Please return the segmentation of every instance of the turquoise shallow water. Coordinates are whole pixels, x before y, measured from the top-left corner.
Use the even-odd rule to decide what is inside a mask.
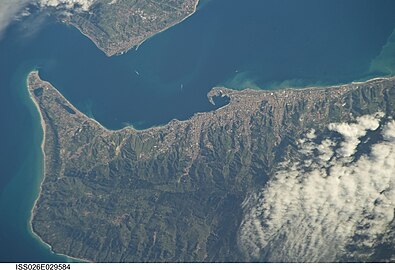
[[[75,29],[54,23],[49,19],[44,20],[39,28],[32,29],[33,23],[20,22],[10,27],[0,42],[0,120],[1,124],[0,145],[0,261],[62,261],[66,258],[51,254],[48,249],[33,237],[28,229],[30,210],[36,197],[41,176],[42,160],[40,145],[42,134],[37,113],[28,96],[25,85],[26,76],[31,69],[38,68],[43,78],[50,81],[83,112],[95,118],[105,126],[114,129],[129,124],[142,128],[164,124],[174,118],[187,119],[197,112],[215,109],[207,102],[206,95],[213,86],[224,85],[238,89],[246,87],[265,88],[278,88],[286,86],[326,85],[344,83],[380,75],[388,75],[394,72],[395,46],[395,37],[389,38],[395,27],[395,2],[391,0],[336,0],[330,1],[318,0],[252,0],[240,1],[218,0],[203,0],[196,14],[177,26],[150,39],[137,50],[118,57],[108,58]]]
[[[1,181],[0,205],[1,220],[0,221],[0,261],[46,261],[50,262],[65,261],[70,261],[70,259],[52,253],[49,248],[33,235],[29,224],[31,209],[39,191],[39,182],[42,177],[42,173],[43,159],[40,147],[42,139],[42,131],[40,125],[39,115],[26,90],[26,81],[19,78],[26,78],[28,71],[25,67],[21,67],[15,74],[13,82],[13,90],[12,97],[18,100],[17,112],[9,111],[8,116],[12,120],[16,119],[19,123],[13,123],[11,129],[1,131],[15,137],[1,143],[9,143],[12,148],[10,152],[2,151],[0,155],[2,159],[1,172],[1,180],[7,179],[9,177],[8,181]],[[1,135],[1,137],[6,137],[6,135]]]

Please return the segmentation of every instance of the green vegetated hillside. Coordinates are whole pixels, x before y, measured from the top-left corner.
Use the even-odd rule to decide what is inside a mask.
[[[214,88],[208,96],[227,95],[230,99],[230,103],[216,111],[197,114],[188,121],[173,121],[165,126],[141,131],[126,128],[118,131],[108,131],[76,109],[48,83],[40,80],[37,73],[32,73],[29,78],[30,90],[43,89],[32,93],[40,108],[45,124],[45,138],[46,172],[41,194],[34,209],[33,229],[56,252],[79,258],[100,262],[203,262],[246,261],[238,246],[237,235],[243,216],[242,202],[251,194],[260,190],[274,172],[276,165],[292,153],[296,141],[311,128],[323,131],[329,122],[350,121],[361,115],[382,111],[389,115],[394,115],[395,101],[395,79],[380,79],[361,84],[353,84],[336,87],[284,90],[272,92],[247,90],[238,92],[222,88]]]
[[[192,14],[195,10],[198,0],[157,0],[153,1],[141,0],[96,0],[88,11],[75,11],[64,16],[64,13],[59,13],[59,16],[63,22],[76,26],[81,32],[87,36],[102,50],[109,56],[127,51],[131,48],[140,44],[148,38],[178,23]]]

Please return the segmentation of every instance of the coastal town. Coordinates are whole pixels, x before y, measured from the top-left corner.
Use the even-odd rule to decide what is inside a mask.
[[[214,88],[208,95],[209,101],[218,96],[229,96],[229,103],[214,111],[196,114],[186,121],[174,120],[163,126],[140,131],[127,127],[120,130],[107,130],[94,120],[81,113],[56,90],[49,82],[43,81],[36,70],[28,75],[29,92],[40,112],[44,131],[45,177],[33,211],[32,226],[34,232],[57,253],[94,262],[197,261],[201,262],[220,261],[231,258],[235,261],[245,261],[246,257],[238,252],[237,233],[243,214],[242,203],[248,193],[261,189],[275,171],[276,165],[294,152],[296,143],[305,133],[312,129],[328,132],[325,128],[330,122],[351,121],[360,115],[384,111],[390,116],[394,115],[395,101],[395,78],[386,78],[339,86],[271,91],[253,90],[236,91],[224,88]]]
[[[96,0],[88,10],[69,12],[65,14],[62,10],[55,10],[59,20],[66,24],[74,26],[83,34],[93,41],[99,49],[103,51],[107,56],[111,56],[124,53],[132,48],[137,48],[146,40],[154,35],[167,29],[184,20],[195,12],[198,4],[199,0],[174,0],[170,1],[162,0],[153,1],[123,0],[112,1],[104,0]]]

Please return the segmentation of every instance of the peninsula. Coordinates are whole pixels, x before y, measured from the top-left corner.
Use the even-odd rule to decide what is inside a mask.
[[[366,82],[324,88],[290,89],[271,92],[251,90],[238,91],[222,88],[215,88],[207,94],[209,99],[219,95],[229,97],[231,103],[215,111],[200,113],[185,121],[174,120],[164,126],[140,131],[128,128],[115,131],[107,130],[94,120],[87,117],[66,100],[50,83],[40,79],[38,72],[34,71],[28,77],[29,91],[42,116],[45,135],[43,150],[45,154],[45,177],[41,186],[41,191],[33,209],[32,230],[57,253],[95,262],[220,262],[247,261],[246,257],[240,252],[237,236],[243,216],[242,202],[252,193],[262,188],[272,174],[276,165],[294,152],[296,141],[310,129],[323,130],[329,122],[354,120],[357,116],[381,111],[390,116],[395,116],[395,78],[376,79]]]
[[[53,12],[62,22],[76,27],[82,33],[92,40],[96,45],[100,49],[108,56],[123,53],[134,47],[138,46],[150,37],[179,23],[194,13],[198,4],[199,0],[115,0],[95,0],[88,10],[77,10],[65,12],[61,10],[54,9]]]

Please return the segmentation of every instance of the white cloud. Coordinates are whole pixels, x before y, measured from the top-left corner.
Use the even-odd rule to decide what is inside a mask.
[[[96,0],[0,0],[0,39],[4,31],[13,19],[20,15],[27,14],[26,12],[23,12],[23,10],[29,3],[36,4],[42,8],[52,7],[59,8],[79,10],[87,11]]]
[[[70,9],[74,8],[77,6],[84,10],[88,10],[90,7],[96,0],[39,0],[39,2],[40,6],[45,7],[64,7]]]
[[[355,153],[356,148],[360,142],[358,138],[365,136],[368,130],[376,130],[379,126],[379,122],[376,120],[384,115],[381,112],[373,116],[368,115],[357,118],[357,123],[352,124],[342,123],[336,123],[330,124],[328,128],[339,133],[343,136],[345,140],[342,144],[337,153],[345,157],[349,157]]]
[[[355,160],[353,156],[358,145],[365,146],[358,140],[370,130],[379,129],[380,118],[384,115],[380,113],[372,116],[364,116],[357,119],[356,123],[337,123],[329,125],[328,128],[342,135],[345,140],[337,143],[326,137],[317,144],[310,139],[301,140],[299,152],[306,158],[301,161],[289,161],[281,166],[276,174],[259,195],[251,198],[245,208],[246,214],[240,230],[239,241],[242,248],[249,256],[256,259],[263,258],[269,261],[315,262],[320,261],[335,261],[344,255],[358,256],[347,251],[346,246],[352,244],[357,247],[365,247],[369,249],[377,243],[380,235],[385,233],[394,216],[395,202],[395,121],[391,120],[380,131],[384,140],[372,145],[370,153]],[[318,157],[313,154],[314,148],[320,153]],[[352,239],[356,234],[361,237]],[[339,147],[335,153],[335,147]]]

